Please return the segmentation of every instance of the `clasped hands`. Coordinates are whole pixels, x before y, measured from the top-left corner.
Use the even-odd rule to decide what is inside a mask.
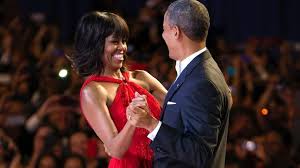
[[[132,125],[136,127],[148,129],[147,130],[150,132],[152,132],[157,125],[158,124],[158,120],[153,117],[150,112],[150,110],[147,103],[146,95],[141,95],[137,92],[135,92],[135,96],[132,100],[132,101],[129,105],[126,110],[126,114],[128,122]]]

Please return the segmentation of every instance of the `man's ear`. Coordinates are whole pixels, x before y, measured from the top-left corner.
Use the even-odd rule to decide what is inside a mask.
[[[173,28],[175,38],[178,39],[180,37],[181,33],[181,31],[179,27],[175,25]]]

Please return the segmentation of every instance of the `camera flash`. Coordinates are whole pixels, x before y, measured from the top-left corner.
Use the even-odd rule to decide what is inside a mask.
[[[256,150],[256,146],[255,142],[251,141],[246,141],[245,146],[245,147],[248,151],[252,151]]]
[[[68,75],[68,71],[66,69],[62,69],[58,72],[60,73],[58,74],[60,78],[64,78]]]
[[[267,108],[262,108],[260,112],[261,114],[265,116],[269,114],[269,112]]]

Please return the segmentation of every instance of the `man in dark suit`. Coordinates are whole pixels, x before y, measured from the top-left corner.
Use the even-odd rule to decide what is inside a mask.
[[[203,167],[223,168],[225,164],[225,159],[227,135],[229,119],[229,113],[232,103],[231,93],[217,64],[212,57],[206,47],[206,39],[209,27],[209,15],[207,10],[204,5],[195,0],[177,0],[170,5],[165,13],[163,26],[164,30],[162,35],[168,47],[170,58],[176,60],[176,70],[178,75],[175,81],[170,88],[166,97],[161,116],[161,121],[157,121],[148,111],[147,105],[143,96],[137,94],[127,109],[127,117],[131,124],[144,128],[150,131],[148,137],[152,140],[151,147],[155,153],[154,160],[154,167],[161,168],[169,167],[174,168],[187,168],[192,167],[205,168]]]

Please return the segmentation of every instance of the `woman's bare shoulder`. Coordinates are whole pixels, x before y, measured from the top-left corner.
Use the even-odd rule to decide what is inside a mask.
[[[149,79],[149,76],[151,76],[147,71],[143,70],[135,70],[133,71],[129,71],[130,74],[132,78],[139,80],[142,80]]]
[[[97,96],[95,97],[99,98],[99,96],[103,98],[103,97],[107,97],[107,92],[106,90],[100,83],[96,82],[91,82],[85,86],[82,90],[82,93],[81,94],[83,98],[90,97],[92,97]]]

